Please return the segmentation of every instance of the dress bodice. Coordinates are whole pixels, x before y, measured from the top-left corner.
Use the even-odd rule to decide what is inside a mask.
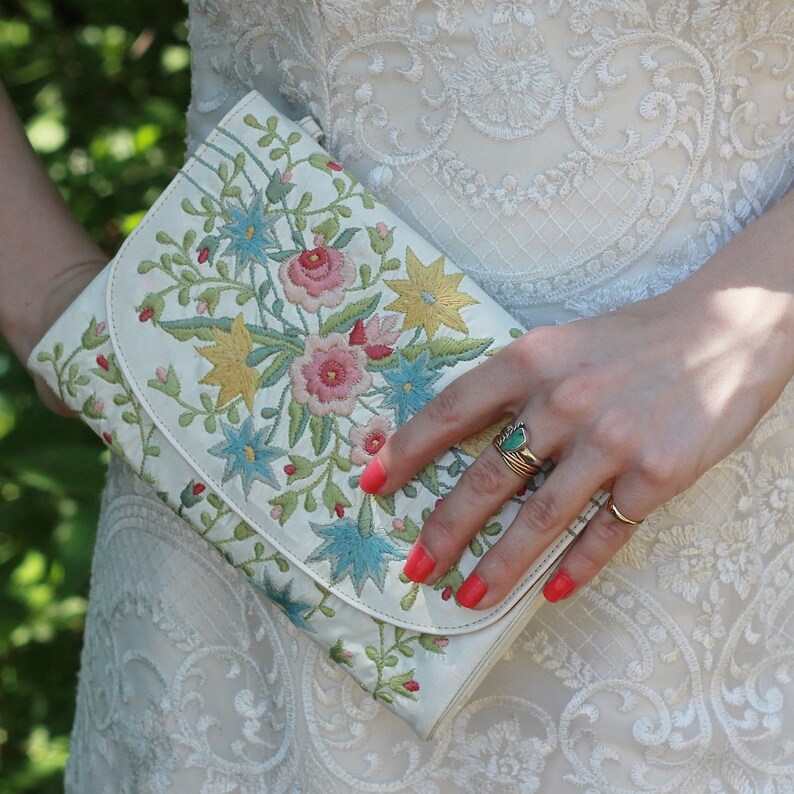
[[[664,290],[699,266],[735,233],[780,197],[792,181],[794,118],[794,14],[786,0],[328,0],[313,3],[290,0],[195,0],[193,5],[194,99],[188,116],[193,141],[199,140],[235,100],[252,87],[291,106],[293,114],[310,111],[327,131],[327,147],[408,222],[426,234],[526,325],[553,322],[604,311]]]

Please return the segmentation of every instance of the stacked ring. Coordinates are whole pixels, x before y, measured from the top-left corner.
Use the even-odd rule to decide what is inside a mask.
[[[509,468],[524,479],[530,479],[541,469],[545,461],[539,458],[528,447],[529,434],[525,424],[521,422],[515,425],[508,425],[493,439],[493,443],[496,448]]]

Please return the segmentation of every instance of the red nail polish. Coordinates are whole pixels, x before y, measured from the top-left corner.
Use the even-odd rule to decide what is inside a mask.
[[[368,464],[360,478],[359,483],[359,487],[365,492],[369,494],[376,494],[381,487],[385,484],[387,477],[384,469],[381,463],[375,458]]]
[[[409,554],[404,567],[404,574],[411,580],[417,583],[423,583],[435,567],[435,562],[422,545],[416,542]]]
[[[472,608],[477,605],[487,592],[488,588],[484,581],[475,573],[471,573],[458,590],[456,594],[456,598],[459,604],[467,608]]]
[[[571,595],[577,587],[572,579],[565,573],[560,571],[555,574],[547,583],[544,588],[543,593],[544,597],[551,603],[555,603]]]

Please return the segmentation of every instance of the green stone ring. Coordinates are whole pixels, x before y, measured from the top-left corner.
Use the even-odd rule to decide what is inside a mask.
[[[493,439],[493,443],[510,469],[523,478],[528,479],[534,476],[542,468],[544,461],[537,457],[529,448],[529,434],[525,424],[521,422],[515,425],[508,425]]]

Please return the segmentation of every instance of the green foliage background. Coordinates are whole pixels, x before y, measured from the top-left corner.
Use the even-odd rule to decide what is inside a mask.
[[[181,165],[184,145],[183,113],[189,98],[189,55],[186,43],[185,4],[177,0],[0,0],[0,75],[37,151],[74,212],[110,256]],[[30,379],[0,339],[0,794],[62,791],[62,778],[68,747],[96,521],[107,453],[92,434],[76,422],[50,415],[37,400]]]

